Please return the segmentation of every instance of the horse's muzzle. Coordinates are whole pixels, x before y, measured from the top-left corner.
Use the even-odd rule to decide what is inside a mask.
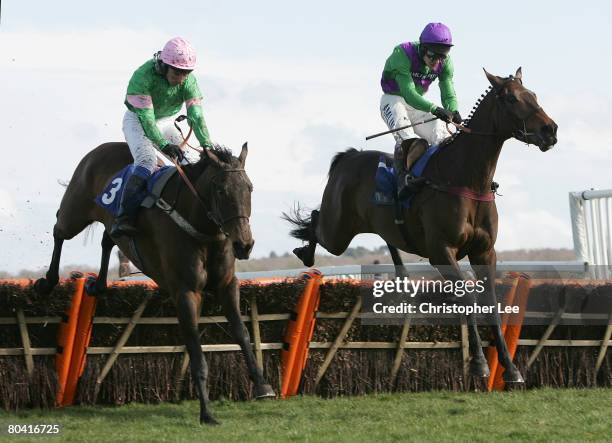
[[[248,259],[252,250],[254,245],[254,241],[247,243],[240,242],[236,240],[233,244],[234,255],[237,259],[242,260]]]
[[[537,144],[539,145],[541,151],[545,152],[552,148],[557,142],[557,130],[558,126],[553,122],[552,123],[542,126],[538,132],[538,136],[542,142]]]

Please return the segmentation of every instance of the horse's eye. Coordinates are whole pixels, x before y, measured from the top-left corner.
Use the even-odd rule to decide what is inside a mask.
[[[505,99],[509,104],[513,104],[518,102],[518,100],[514,95],[510,94],[509,94],[505,96]]]

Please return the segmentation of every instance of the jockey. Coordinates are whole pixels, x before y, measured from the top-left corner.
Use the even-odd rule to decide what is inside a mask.
[[[123,121],[123,131],[134,161],[133,173],[129,178],[125,186],[117,218],[111,229],[111,236],[134,235],[137,231],[135,219],[140,201],[139,197],[146,188],[146,181],[157,166],[156,150],[177,161],[183,161],[185,156],[179,145],[183,139],[174,126],[174,118],[185,102],[189,124],[202,147],[208,147],[212,145],[203,115],[201,103],[202,96],[195,77],[192,72],[196,64],[196,53],[190,44],[182,38],[177,37],[168,41],[163,48],[134,72],[128,84],[125,102],[127,109]]]
[[[439,119],[392,133],[396,139],[395,158],[395,166],[398,173],[398,191],[401,198],[416,189],[422,180],[416,179],[409,175],[408,171],[428,146],[422,141],[419,152],[409,156],[404,163],[404,152],[414,144],[414,140],[405,144],[402,150],[402,142],[420,136],[429,144],[437,144],[450,135],[445,126],[445,122],[461,123],[453,82],[453,66],[449,54],[452,44],[452,37],[449,28],[441,23],[429,23],[424,27],[418,42],[409,42],[398,45],[386,61],[382,75],[381,84],[384,93],[381,98],[380,105],[381,116],[390,129],[417,123],[435,117]],[[439,79],[442,106],[438,106],[423,97],[432,82]]]

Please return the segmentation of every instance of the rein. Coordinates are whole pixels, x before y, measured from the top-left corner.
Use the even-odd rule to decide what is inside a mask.
[[[198,202],[204,209],[208,218],[215,224],[220,234],[211,236],[198,233],[197,238],[208,238],[219,241],[230,236],[223,228],[224,224],[233,219],[239,218],[250,219],[247,216],[239,214],[234,215],[224,218],[219,219],[213,211],[209,207],[186,174],[179,162],[175,159],[171,159],[179,174],[182,180],[187,186]],[[174,120],[174,126],[179,132],[183,140],[179,146],[182,147],[186,146],[202,154],[205,149],[192,146],[187,142],[192,133],[193,129],[191,125],[186,138],[177,123],[187,118],[185,115],[181,115]],[[232,169],[223,169],[223,172],[245,172],[245,168],[234,168]],[[216,187],[215,178],[220,174],[215,174],[211,179],[211,183]],[[192,227],[189,231],[194,231]]]

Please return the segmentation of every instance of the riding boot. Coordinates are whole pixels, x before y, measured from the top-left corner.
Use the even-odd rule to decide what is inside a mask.
[[[425,140],[413,138],[396,143],[394,154],[394,166],[397,172],[397,190],[399,200],[403,200],[419,191],[427,180],[423,177],[415,177],[408,172],[420,156],[428,146],[421,147],[419,152],[410,153],[418,155],[408,155],[411,147],[418,141],[422,142]]]
[[[110,235],[114,237],[119,237],[123,235],[133,236],[137,233],[136,218],[141,200],[142,192],[146,187],[146,179],[138,175],[134,174],[129,177],[124,190],[116,220],[111,229]]]

